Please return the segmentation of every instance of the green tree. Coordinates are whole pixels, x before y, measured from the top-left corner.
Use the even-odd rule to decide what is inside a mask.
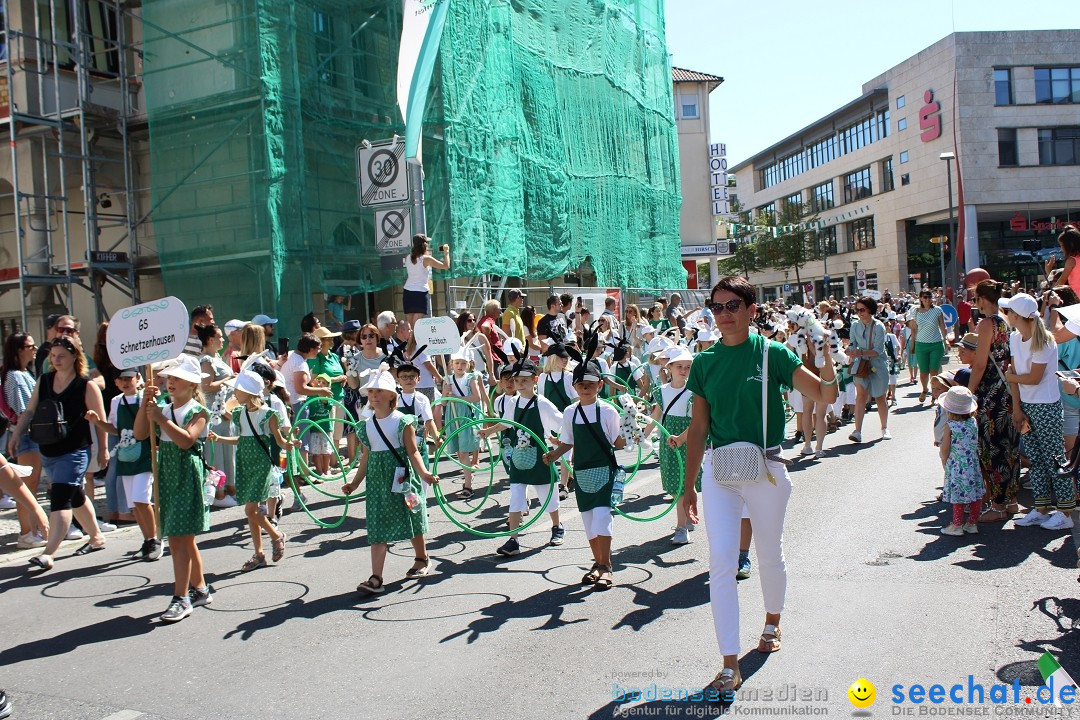
[[[766,215],[759,216],[758,221],[760,238],[758,253],[766,267],[794,271],[797,289],[795,293],[800,303],[804,301],[803,285],[801,279],[801,269],[806,263],[821,258],[823,250],[819,233],[812,228],[819,218],[808,205],[801,203],[781,203],[774,220]],[[774,237],[770,221],[775,222],[776,232]]]
[[[739,228],[737,232],[729,232],[729,242],[733,244],[732,255],[718,261],[718,271],[723,275],[742,275],[748,279],[751,273],[759,272],[767,266],[761,263],[757,242],[759,235],[759,231],[746,229],[751,223],[748,213],[743,210],[737,199],[732,201],[731,208],[736,224]]]

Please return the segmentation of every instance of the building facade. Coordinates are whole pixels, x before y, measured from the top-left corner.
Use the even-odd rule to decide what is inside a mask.
[[[1056,235],[1080,212],[1080,30],[954,33],[863,85],[861,97],[733,167],[741,207],[766,214],[792,202],[808,206],[814,230],[808,238],[816,256],[799,269],[800,279],[815,298],[853,294],[863,290],[892,291],[942,285],[942,259],[946,286],[952,288],[966,269],[983,266],[995,277],[1032,283],[1041,275],[1044,261],[1057,252]],[[767,298],[796,294],[793,268],[771,268],[751,276]]]
[[[716,250],[717,230],[712,209],[709,159],[710,155],[710,93],[725,81],[722,77],[680,68],[672,67],[672,74],[676,124],[678,129],[679,167],[682,192],[682,204],[680,212],[680,239],[683,251],[683,264],[688,274],[687,287],[692,288],[707,287],[716,275]]]

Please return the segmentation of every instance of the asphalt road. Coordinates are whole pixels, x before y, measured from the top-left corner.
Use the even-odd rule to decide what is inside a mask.
[[[705,528],[697,529],[689,546],[670,546],[673,515],[652,523],[615,521],[616,587],[604,594],[577,584],[591,560],[572,501],[564,512],[567,544],[547,549],[548,522],[541,519],[522,541],[531,551],[509,561],[493,553],[500,541],[474,538],[432,507],[430,545],[435,574],[421,581],[402,580],[412,558],[408,543],[392,546],[386,574],[389,592],[374,599],[356,594],[355,586],[371,572],[361,506],[353,505],[340,529],[322,530],[300,513],[287,516],[281,525],[291,536],[286,559],[279,565],[241,576],[237,570],[250,554],[239,509],[214,511],[214,530],[200,541],[216,601],[175,626],[156,623],[171,594],[171,564],[130,561],[140,541],[130,530],[111,535],[105,552],[76,559],[65,549],[52,572],[38,576],[26,573],[26,553],[8,553],[0,561],[0,683],[14,700],[16,717],[108,720],[209,718],[521,718],[700,717],[717,714],[717,706],[649,699],[626,704],[612,700],[617,688],[702,688],[720,667],[708,601]],[[745,686],[732,710],[790,716],[798,712],[847,716],[853,711],[845,692],[861,677],[878,686],[872,716],[891,716],[890,688],[896,684],[998,683],[1019,677],[1026,689],[1041,682],[1034,660],[1047,649],[1080,678],[1076,554],[1071,533],[1000,525],[982,526],[980,535],[955,538],[938,534],[949,508],[934,501],[942,472],[931,439],[932,410],[915,408],[916,390],[908,386],[891,423],[893,441],[878,441],[876,416],[869,417],[858,449],[847,441],[850,425],[827,438],[825,458],[795,468],[785,536],[790,581],[781,652],[765,657],[754,650],[764,617],[757,577],[740,584]],[[658,506],[660,489],[656,469],[649,469],[630,488],[628,508],[652,512]],[[488,530],[500,527],[509,493],[501,489],[474,525]],[[339,504],[317,503],[318,517],[340,517]]]

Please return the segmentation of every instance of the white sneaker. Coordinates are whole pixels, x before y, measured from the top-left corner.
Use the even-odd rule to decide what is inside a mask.
[[[83,532],[79,529],[73,525],[70,528],[65,538],[67,540],[79,540],[85,537]]]
[[[5,495],[0,496],[0,510],[7,510],[14,509],[18,506],[12,497]]]
[[[800,456],[809,456],[815,454],[810,443],[806,443],[802,448],[800,452]]]
[[[949,524],[941,529],[941,534],[945,535],[956,536],[962,536],[964,533],[963,527],[959,525]]]
[[[1039,523],[1040,527],[1049,530],[1059,530],[1070,529],[1074,527],[1074,523],[1067,513],[1060,511],[1054,511],[1044,522]]]
[[[97,522],[99,529],[102,533],[108,533],[113,532],[117,530],[117,526],[111,523],[99,520]]]
[[[676,527],[675,532],[672,538],[671,543],[675,545],[684,545],[689,543],[688,530],[684,527]]]
[[[301,511],[306,503],[307,501],[306,496],[301,492],[294,493],[294,498],[293,502],[291,506],[291,511]]]
[[[226,495],[222,498],[213,500],[213,507],[224,508],[237,507],[237,502],[233,496]]]
[[[861,443],[862,439],[861,431],[853,431],[849,436],[849,440],[856,443]]]
[[[35,533],[27,533],[27,534],[19,536],[17,540],[17,547],[21,549],[28,549],[42,547],[48,543],[43,538]]]
[[[1023,517],[1014,521],[1014,524],[1018,526],[1025,526],[1040,525],[1050,519],[1050,515],[1045,514],[1033,508]]]
[[[972,534],[978,534],[979,532],[978,528],[976,523],[972,522],[963,525],[962,528],[965,533]]]
[[[882,434],[881,436],[883,440],[892,440],[892,435],[887,427],[882,429]]]

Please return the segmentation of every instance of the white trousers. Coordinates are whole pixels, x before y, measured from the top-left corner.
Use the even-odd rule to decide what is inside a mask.
[[[784,610],[787,576],[782,543],[783,523],[792,486],[784,464],[770,461],[767,466],[776,480],[776,486],[767,481],[719,486],[712,478],[710,453],[706,451],[703,467],[701,502],[710,549],[710,597],[717,640],[722,655],[738,655],[740,651],[739,610],[736,575],[738,563],[741,519],[744,503],[752,524],[757,563],[756,572],[760,580],[766,613],[780,613]]]
[[[531,485],[520,483],[510,483],[510,495],[509,512],[523,512],[529,509],[528,500],[529,490],[542,504],[547,497],[550,486],[546,485]],[[551,498],[545,507],[540,510],[541,513],[548,513],[557,511],[560,507],[557,487],[551,494]]]
[[[606,536],[611,537],[613,534],[613,515],[610,507],[600,507],[592,510],[584,511],[580,513],[587,539],[591,540],[599,536]]]

